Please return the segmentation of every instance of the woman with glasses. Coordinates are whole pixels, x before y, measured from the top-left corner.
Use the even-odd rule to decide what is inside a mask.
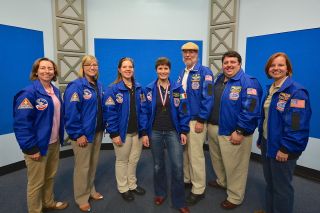
[[[115,169],[118,190],[125,201],[134,201],[134,194],[139,195],[144,195],[145,191],[142,187],[137,185],[136,169],[142,150],[142,144],[139,140],[139,138],[143,132],[142,122],[147,120],[142,118],[141,109],[141,104],[145,104],[146,100],[141,87],[139,83],[135,82],[134,77],[134,63],[132,58],[121,58],[118,64],[118,71],[117,78],[111,86],[105,91],[104,110],[104,119],[106,123],[107,130],[112,140],[116,156]]]
[[[56,81],[58,73],[56,64],[51,60],[47,58],[40,58],[34,62],[30,76],[32,84],[19,92],[15,95],[14,100],[13,112],[14,118],[14,130],[16,138],[24,155],[27,171],[28,182],[27,187],[27,201],[29,213],[39,213],[45,210],[61,210],[67,208],[68,202],[63,202],[55,201],[53,192],[54,182],[54,178],[58,168],[60,147],[59,143],[63,144],[64,138],[62,102],[60,91],[51,82]]]
[[[90,211],[91,207],[88,199],[99,200],[103,199],[103,195],[96,191],[94,181],[98,162],[104,127],[103,125],[102,106],[103,85],[98,80],[98,61],[94,56],[88,55],[83,57],[80,72],[80,77],[67,85],[64,95],[65,127],[67,132],[72,142],[72,146],[74,154],[74,160],[75,164],[73,180],[74,184],[74,194],[75,202],[78,204],[81,211]]]

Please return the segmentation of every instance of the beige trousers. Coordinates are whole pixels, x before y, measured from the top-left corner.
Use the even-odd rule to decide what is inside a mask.
[[[189,124],[190,128],[190,131],[187,138],[187,143],[185,147],[183,155],[184,155],[184,183],[192,183],[192,188],[191,192],[195,194],[203,194],[205,190],[206,184],[205,158],[204,156],[203,145],[206,139],[207,125],[205,122],[204,126],[204,130],[200,133],[195,133],[195,127],[196,121],[191,120]]]
[[[222,186],[227,188],[227,200],[235,204],[241,204],[243,201],[245,192],[248,170],[251,151],[252,141],[252,136],[246,136],[240,145],[234,145],[228,140],[229,136],[219,135],[218,132],[219,127],[215,125],[208,124],[208,139],[209,149],[211,160],[215,173],[217,177],[217,182]]]
[[[78,205],[82,205],[88,203],[90,196],[96,193],[94,182],[97,166],[99,158],[101,143],[102,142],[103,130],[95,134],[94,140],[92,143],[88,143],[86,147],[79,147],[76,142],[77,141],[72,141],[72,146],[74,154],[74,172],[73,176],[74,188],[74,195],[75,201]]]
[[[54,178],[58,169],[60,144],[58,142],[49,145],[47,155],[41,157],[39,161],[32,160],[29,155],[24,155],[27,171],[28,182],[27,187],[27,195],[28,213],[41,213],[43,207],[50,207],[55,204],[54,197],[53,189],[54,183]]]
[[[116,177],[118,190],[121,193],[131,190],[135,189],[137,186],[136,170],[137,166],[142,150],[142,143],[139,141],[138,134],[127,134],[125,142],[120,146],[113,144],[115,152],[116,157],[115,168]]]

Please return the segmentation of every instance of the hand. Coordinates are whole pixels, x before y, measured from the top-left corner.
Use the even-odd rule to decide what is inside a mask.
[[[149,138],[146,134],[146,136],[142,136],[142,140],[141,138],[143,144],[145,147],[149,147],[150,146],[149,142]]]
[[[202,132],[204,128],[204,124],[197,121],[196,120],[195,129],[196,134],[197,133],[201,133]]]
[[[119,136],[112,138],[112,142],[116,145],[121,146],[123,144],[121,140],[121,137]]]
[[[86,147],[88,142],[88,141],[85,135],[82,135],[82,136],[78,138],[76,142],[79,147]]]
[[[261,150],[261,144],[257,144],[257,146],[256,144],[257,148]]]
[[[277,154],[276,155],[276,160],[282,162],[286,162],[288,159],[288,154],[281,152],[283,151],[278,150]]]
[[[180,134],[181,144],[184,145],[187,143],[187,136],[184,134]]]
[[[238,134],[235,130],[231,135],[229,139],[230,142],[234,145],[240,145],[244,138],[244,136],[240,134]]]
[[[30,158],[35,161],[39,161],[41,158],[40,152],[37,152],[37,153],[30,155]]]

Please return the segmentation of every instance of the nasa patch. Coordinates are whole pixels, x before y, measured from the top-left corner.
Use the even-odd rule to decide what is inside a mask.
[[[83,92],[83,98],[87,100],[91,98],[92,97],[92,93],[91,92],[89,89],[84,89]]]
[[[36,100],[36,108],[41,111],[45,110],[48,106],[48,104],[47,100],[44,99],[44,98],[40,98]]]
[[[122,102],[123,104],[123,94],[122,93],[118,93],[117,95],[116,93],[116,101],[121,104]]]

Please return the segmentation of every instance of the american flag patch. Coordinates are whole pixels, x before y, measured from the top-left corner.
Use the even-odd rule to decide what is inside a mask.
[[[254,88],[247,88],[247,94],[250,95],[257,95],[257,90]]]
[[[212,81],[212,76],[210,75],[205,75],[205,81]]]
[[[295,99],[291,99],[290,106],[290,107],[297,108],[305,108],[305,100]]]

